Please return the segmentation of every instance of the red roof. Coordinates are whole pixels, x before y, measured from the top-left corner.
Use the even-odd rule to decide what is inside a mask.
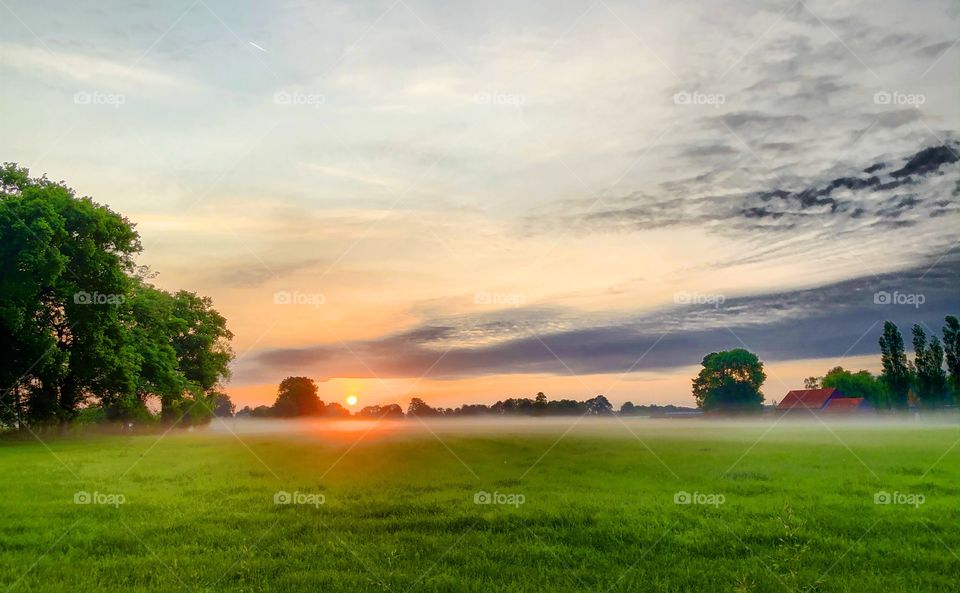
[[[787,393],[783,399],[779,404],[777,409],[812,409],[817,410],[822,409],[831,398],[841,398],[842,394],[835,388],[824,388],[820,389],[813,389],[793,390]]]
[[[869,404],[864,405],[865,401],[864,398],[851,398],[835,397],[827,402],[826,411],[835,412],[850,412],[855,410],[868,408]]]

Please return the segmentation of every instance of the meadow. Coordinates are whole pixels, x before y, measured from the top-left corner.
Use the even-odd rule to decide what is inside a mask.
[[[229,421],[196,431],[161,434],[17,438],[0,440],[0,588],[10,591],[776,591],[960,591],[960,427],[955,420],[930,423],[710,422],[702,420],[571,419],[488,423],[459,421],[335,422]]]

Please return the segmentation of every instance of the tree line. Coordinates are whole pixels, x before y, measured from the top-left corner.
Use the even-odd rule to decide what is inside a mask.
[[[507,415],[526,416],[558,416],[609,415],[614,413],[614,407],[605,396],[601,395],[582,401],[568,399],[550,400],[542,391],[533,398],[507,398],[491,405],[479,404],[465,404],[455,408],[433,407],[419,397],[412,398],[405,412],[399,404],[366,406],[353,414],[338,403],[325,403],[319,398],[317,384],[310,377],[286,377],[279,385],[276,398],[272,406],[263,405],[252,408],[248,406],[238,411],[236,415],[257,418],[286,418],[297,417],[356,418],[455,417],[501,416]],[[674,406],[637,406],[627,401],[620,409],[621,414],[665,413],[686,409]]]
[[[960,320],[950,314],[943,319],[942,338],[936,335],[928,337],[923,325],[912,325],[913,360],[908,358],[903,337],[895,323],[886,320],[879,341],[882,372],[876,376],[865,370],[853,372],[838,365],[821,377],[811,376],[804,380],[804,389],[837,388],[845,397],[862,397],[877,409],[903,410],[915,406],[926,409],[938,409],[955,404],[960,390]],[[693,393],[699,408],[705,411],[744,413],[761,411],[765,397],[760,389],[766,378],[762,363],[755,354],[744,349],[709,353],[702,361],[702,369],[693,381]]]
[[[156,275],[144,266],[137,266],[135,258],[142,248],[134,222],[87,197],[78,197],[70,187],[43,177],[31,178],[28,170],[6,162],[0,169],[0,335],[0,383],[5,389],[0,395],[0,428],[67,424],[79,420],[126,420],[197,423],[206,421],[216,408],[233,354],[225,318],[214,309],[210,298],[186,291],[167,292],[149,283]]]

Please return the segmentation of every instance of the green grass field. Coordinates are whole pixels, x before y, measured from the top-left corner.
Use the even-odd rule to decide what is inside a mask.
[[[12,591],[721,591],[960,591],[960,430],[957,424],[851,425],[736,423],[629,419],[626,427],[615,420],[512,423],[496,427],[441,421],[423,428],[416,420],[373,428],[361,422],[322,425],[294,434],[257,433],[241,422],[226,430],[132,436],[89,436],[0,441],[0,587]],[[276,492],[288,492],[294,504],[274,504]],[[889,493],[890,504],[875,504],[876,493]]]

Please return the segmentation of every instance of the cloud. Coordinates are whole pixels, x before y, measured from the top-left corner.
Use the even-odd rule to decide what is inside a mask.
[[[807,121],[806,117],[802,115],[785,115],[765,113],[758,111],[741,111],[726,114],[716,118],[718,122],[736,130],[745,128],[753,130],[765,130],[777,127],[801,124]]]
[[[22,45],[3,42],[0,46],[0,65],[17,70],[29,75],[43,75],[75,82],[98,88],[117,89],[115,88],[133,89],[145,86],[152,87],[183,88],[188,85],[181,78],[141,65],[129,65],[98,56],[62,50],[55,52],[43,47]]]
[[[247,358],[234,372],[239,382],[273,381],[300,371],[324,380],[336,377],[387,378],[429,377],[443,379],[510,373],[594,374],[670,369],[697,364],[704,355],[715,350],[746,347],[769,361],[835,357],[840,365],[843,357],[877,353],[877,340],[884,320],[893,320],[906,335],[914,322],[927,326],[927,332],[938,332],[945,314],[959,314],[960,254],[953,252],[936,261],[901,272],[859,278],[795,291],[718,299],[716,295],[684,294],[687,304],[618,319],[581,316],[575,327],[560,331],[548,331],[550,317],[565,313],[545,310],[525,319],[522,309],[507,324],[516,323],[514,337],[487,344],[462,345],[478,332],[502,337],[503,321],[471,317],[441,320],[380,339],[263,351]]]
[[[270,281],[274,280],[327,263],[327,260],[316,258],[297,261],[275,261],[265,262],[254,259],[248,259],[241,263],[218,266],[210,272],[213,280],[233,287],[250,288],[259,287]]]
[[[612,205],[600,210],[585,213],[574,211],[565,215],[568,223],[583,225],[597,233],[613,229],[646,230],[676,226],[703,227],[720,234],[741,234],[745,231],[759,235],[769,249],[771,242],[792,240],[800,229],[809,233],[818,241],[833,240],[842,235],[861,241],[877,238],[882,230],[924,224],[929,233],[916,256],[927,257],[926,251],[941,249],[944,243],[952,240],[948,229],[950,221],[930,221],[957,210],[955,196],[960,178],[960,143],[952,141],[945,144],[928,146],[914,153],[887,163],[877,159],[870,165],[862,165],[844,175],[796,189],[777,189],[728,194],[686,195],[690,187],[681,185],[669,187],[667,195],[634,194],[611,200]],[[711,145],[702,151],[706,154],[723,154]]]

